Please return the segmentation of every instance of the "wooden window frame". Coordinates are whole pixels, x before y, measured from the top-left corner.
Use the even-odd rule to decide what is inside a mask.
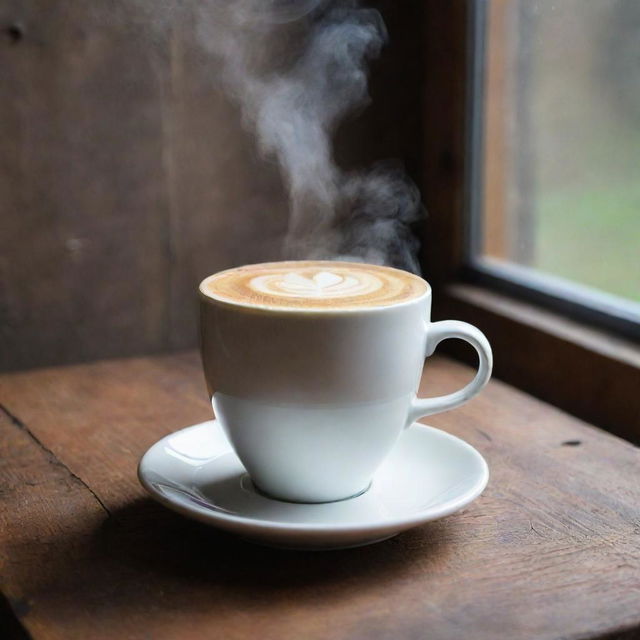
[[[525,287],[471,267],[469,260],[470,213],[474,196],[480,189],[477,167],[472,167],[473,145],[479,144],[479,127],[472,127],[472,102],[478,94],[473,84],[481,75],[481,61],[474,55],[476,38],[483,25],[476,12],[481,0],[427,0],[425,8],[423,111],[424,115],[421,180],[429,217],[425,227],[421,260],[423,270],[434,289],[434,319],[449,317],[469,321],[483,330],[491,342],[495,353],[495,376],[569,412],[631,441],[640,442],[640,346],[612,326],[605,330],[592,315],[576,313],[570,305],[551,307],[542,299],[527,294]],[[445,349],[460,359],[472,361],[473,355],[455,343]]]

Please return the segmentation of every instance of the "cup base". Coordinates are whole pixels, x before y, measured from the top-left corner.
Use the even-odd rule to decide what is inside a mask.
[[[328,504],[346,501],[360,496],[367,492],[372,487],[372,480],[361,490],[355,493],[345,497],[331,500],[296,500],[288,498],[280,497],[262,489],[256,482],[252,480],[249,474],[247,474],[242,478],[241,483],[242,487],[246,490],[254,491],[258,494],[272,500],[295,504]]]

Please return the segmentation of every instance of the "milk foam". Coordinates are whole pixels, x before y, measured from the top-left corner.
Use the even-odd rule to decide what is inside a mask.
[[[371,294],[383,287],[382,282],[372,274],[360,273],[342,275],[329,271],[321,271],[309,277],[296,272],[290,272],[283,274],[274,274],[258,276],[249,281],[249,287],[257,293],[268,295],[289,297],[334,298]]]
[[[420,297],[428,291],[428,285],[424,280],[410,273],[386,267],[357,263],[330,261],[289,261],[245,266],[215,274],[201,282],[200,291],[206,296],[226,302],[254,307],[302,310],[360,308],[391,305]]]

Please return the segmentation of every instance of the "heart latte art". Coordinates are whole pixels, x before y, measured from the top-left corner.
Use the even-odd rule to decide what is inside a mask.
[[[289,261],[245,266],[215,274],[202,282],[200,290],[203,295],[224,302],[265,308],[311,310],[352,309],[392,305],[423,296],[429,287],[420,277],[392,268],[358,263],[325,261]]]
[[[309,277],[293,271],[285,274],[274,274],[259,276],[252,279],[249,284],[252,290],[265,295],[301,297],[317,297],[330,298],[359,295],[376,291],[382,287],[382,282],[377,278],[369,274],[365,277],[346,274],[340,275],[331,271],[320,271]]]

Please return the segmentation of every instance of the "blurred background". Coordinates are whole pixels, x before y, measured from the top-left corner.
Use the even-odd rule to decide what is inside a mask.
[[[0,269],[0,368],[9,370],[187,348],[197,345],[196,286],[207,274],[236,265],[281,258],[288,213],[287,197],[276,161],[261,156],[253,135],[245,130],[237,103],[225,92],[221,65],[204,40],[198,0],[156,3],[152,0],[4,0],[0,6]],[[628,335],[637,335],[640,317],[640,3],[635,0],[441,0],[398,2],[378,0],[366,4],[381,10],[390,39],[370,69],[370,105],[345,119],[337,130],[334,149],[338,165],[349,170],[389,158],[398,158],[421,189],[433,230],[419,226],[424,276],[433,280],[452,237],[463,227],[470,230],[468,258],[477,270],[489,266],[501,281],[524,274],[530,290],[552,288],[557,298],[580,296],[580,306],[589,311],[591,303],[623,317]],[[462,224],[451,213],[466,200],[475,203]],[[462,95],[470,106],[470,132],[460,126]],[[459,74],[461,55],[469,55],[475,78]],[[475,29],[477,43],[467,48],[468,20]],[[448,82],[451,91],[435,95]]]

